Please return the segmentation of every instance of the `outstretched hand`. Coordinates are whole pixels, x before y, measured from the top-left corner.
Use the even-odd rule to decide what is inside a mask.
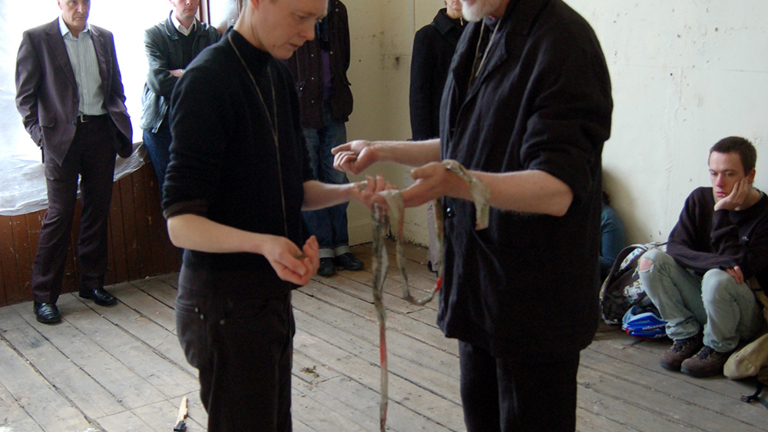
[[[416,182],[402,192],[402,195],[405,207],[416,207],[424,204],[434,199],[445,196],[461,197],[471,199],[471,192],[467,183],[457,175],[445,167],[442,163],[436,162],[432,162],[412,170],[411,175]]]
[[[267,236],[268,243],[264,249],[264,255],[277,274],[280,279],[301,286],[306,285],[317,271],[319,267],[319,245],[315,236],[311,236],[300,250],[297,245],[287,238],[278,236]]]
[[[376,162],[377,158],[370,142],[365,140],[357,140],[337,146],[330,151],[334,156],[334,168],[347,173],[357,175],[366,168]]]

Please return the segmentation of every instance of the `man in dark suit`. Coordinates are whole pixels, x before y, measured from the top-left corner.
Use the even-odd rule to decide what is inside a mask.
[[[80,269],[80,296],[91,299],[101,306],[114,305],[117,299],[102,288],[107,266],[107,244],[108,220],[116,155],[126,158],[132,153],[132,128],[125,104],[125,97],[111,31],[87,24],[91,0],[57,0],[63,15],[50,23],[24,32],[17,59],[16,80],[16,103],[26,129],[43,152],[49,204],[40,233],[37,253],[33,265],[31,283],[37,320],[43,323],[55,323],[61,320],[56,301],[60,295],[68,244],[75,209],[79,176],[82,201],[81,225],[78,246],[78,261]]]

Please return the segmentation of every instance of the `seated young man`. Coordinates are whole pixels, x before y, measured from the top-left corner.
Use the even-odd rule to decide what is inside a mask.
[[[724,364],[740,342],[752,338],[762,327],[762,314],[751,288],[757,285],[768,288],[768,197],[752,186],[755,175],[756,149],[747,139],[736,137],[729,137],[719,141],[710,149],[709,168],[712,187],[699,187],[687,198],[678,222],[671,232],[666,253],[659,250],[648,251],[639,261],[640,279],[646,292],[667,322],[666,333],[675,344],[661,356],[661,367],[696,377],[705,377],[720,374]]]

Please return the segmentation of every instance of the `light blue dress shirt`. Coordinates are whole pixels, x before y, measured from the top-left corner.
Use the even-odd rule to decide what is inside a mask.
[[[84,29],[77,38],[73,36],[60,15],[59,20],[60,29],[76,79],[79,97],[79,114],[90,115],[100,115],[108,113],[104,107],[104,97],[101,87],[101,78],[99,72],[98,64],[89,24],[87,23]]]

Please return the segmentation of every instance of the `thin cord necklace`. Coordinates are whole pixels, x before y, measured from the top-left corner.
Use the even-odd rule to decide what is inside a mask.
[[[269,78],[272,96],[272,109],[273,115],[270,115],[269,110],[260,90],[253,75],[232,40],[231,31],[228,35],[229,42],[248,74],[261,102],[270,125],[271,132],[273,137],[277,158],[278,170],[281,193],[284,226],[285,236],[288,237],[287,218],[285,195],[281,165],[281,161],[279,144],[278,125],[278,119],[277,112],[275,91],[270,64],[266,65]]]
[[[473,61],[472,70],[472,75],[471,75],[467,91],[471,88],[471,86],[474,81],[478,76],[485,62],[487,56],[495,39],[495,35],[498,29],[501,19],[498,19],[484,52],[479,65],[477,65],[477,59],[479,55],[480,45],[481,47],[484,31],[486,25],[483,21],[482,25],[480,35],[476,48],[475,57]]]

